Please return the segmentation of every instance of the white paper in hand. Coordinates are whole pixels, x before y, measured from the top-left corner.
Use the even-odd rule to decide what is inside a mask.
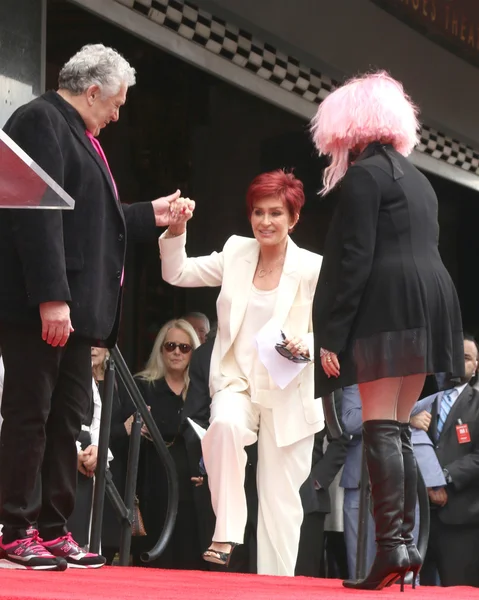
[[[194,421],[191,418],[187,417],[187,420],[189,424],[195,432],[199,439],[202,440],[206,433],[206,429],[205,429],[199,425]]]
[[[281,335],[281,327],[278,321],[273,318],[265,324],[256,337],[256,341],[258,353],[258,357],[267,370],[270,376],[278,387],[283,390],[298,375],[310,362],[296,363],[280,355],[275,348],[275,344],[284,342]]]

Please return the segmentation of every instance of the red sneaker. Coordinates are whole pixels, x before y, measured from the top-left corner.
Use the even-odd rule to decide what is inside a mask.
[[[37,530],[28,530],[28,536],[14,541],[8,544],[3,543],[3,536],[0,540],[0,568],[7,568],[39,570],[51,570],[64,571],[67,567],[67,561],[60,557],[56,557],[43,546]]]

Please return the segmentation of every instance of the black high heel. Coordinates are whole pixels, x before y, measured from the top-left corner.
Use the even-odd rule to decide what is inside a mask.
[[[401,588],[403,592],[406,575],[409,570],[409,560],[406,547],[403,544],[392,550],[379,551],[375,558],[374,562],[367,577],[361,580],[347,580],[342,583],[344,587],[353,589],[374,590],[380,590],[393,584],[400,580]]]
[[[371,485],[376,533],[377,553],[369,573],[364,579],[343,581],[344,588],[378,590],[391,585],[399,580],[403,592],[405,579],[410,567],[409,554],[402,535],[404,488],[404,476],[403,459],[401,451],[399,422],[391,420],[372,420],[363,423],[363,442]]]
[[[215,550],[210,547],[202,554],[202,557],[205,561],[224,566],[228,567],[230,562],[231,556],[235,547],[239,544],[231,542],[223,542],[231,546],[230,552],[223,552]]]

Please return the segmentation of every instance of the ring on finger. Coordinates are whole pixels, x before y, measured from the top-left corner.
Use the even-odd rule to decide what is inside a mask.
[[[328,355],[326,358],[326,360],[328,363],[332,362],[332,360],[331,356]]]

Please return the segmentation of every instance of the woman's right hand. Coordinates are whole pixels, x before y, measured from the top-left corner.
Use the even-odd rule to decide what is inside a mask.
[[[333,352],[322,349],[320,354],[321,358],[321,363],[324,371],[328,378],[332,376],[336,378],[339,377],[340,371],[340,366],[339,361],[337,355]]]

